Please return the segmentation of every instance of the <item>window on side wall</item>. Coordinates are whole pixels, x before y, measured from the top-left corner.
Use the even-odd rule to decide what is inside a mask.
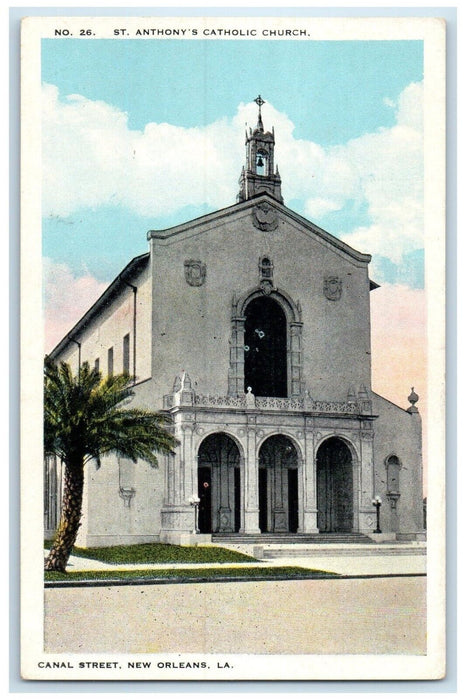
[[[123,373],[130,374],[130,335],[128,334],[123,337]]]
[[[113,375],[114,355],[113,351],[113,347],[112,347],[108,349],[107,358],[107,366],[108,374],[109,376]]]

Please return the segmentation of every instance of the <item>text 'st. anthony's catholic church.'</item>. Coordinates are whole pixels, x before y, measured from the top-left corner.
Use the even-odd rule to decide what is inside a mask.
[[[160,458],[160,469],[111,456],[103,460],[100,468],[90,463],[86,474],[82,521],[77,544],[89,546],[158,541],[176,543],[195,542],[193,497],[199,497],[199,532],[226,538],[291,533],[297,541],[316,533],[372,534],[376,526],[375,496],[380,496],[380,528],[385,535],[404,539],[418,537],[423,529],[421,423],[413,391],[406,411],[373,392],[371,388],[370,292],[378,287],[368,277],[369,254],[360,253],[283,205],[281,181],[274,159],[275,135],[263,128],[260,97],[257,127],[246,134],[246,162],[241,174],[237,204],[166,230],[148,232],[150,251],[133,259],[51,354],[52,360],[69,362],[76,372],[81,361],[97,365],[103,373],[126,371],[134,377],[133,405],[170,412],[179,444],[174,456]],[[45,473],[46,533],[56,527],[60,500],[61,465],[49,458]]]

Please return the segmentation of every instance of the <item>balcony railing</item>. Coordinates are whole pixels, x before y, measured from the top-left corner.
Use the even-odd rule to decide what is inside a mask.
[[[320,414],[367,415],[372,413],[372,402],[368,399],[358,399],[354,401],[332,401],[314,400],[309,397],[294,397],[290,398],[268,397],[256,397],[250,393],[238,396],[228,396],[208,394],[197,394],[193,392],[180,391],[164,396],[164,409],[168,410],[175,407],[192,406],[202,408],[244,410],[253,410],[285,412],[302,412]]]

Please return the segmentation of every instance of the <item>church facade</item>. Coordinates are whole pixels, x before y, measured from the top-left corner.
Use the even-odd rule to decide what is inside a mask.
[[[99,467],[90,463],[86,474],[82,524],[77,542],[81,547],[157,541],[183,544],[209,540],[211,536],[278,534],[359,533],[372,535],[377,527],[374,499],[380,498],[380,538],[419,539],[423,530],[421,423],[414,390],[409,397],[409,408],[400,408],[371,390],[370,294],[378,288],[368,277],[369,254],[360,253],[285,206],[281,192],[281,179],[274,161],[275,134],[264,129],[261,112],[262,100],[258,98],[259,113],[257,126],[246,133],[246,161],[240,177],[240,192],[234,205],[169,229],[148,231],[149,252],[134,258],[51,354],[52,360],[69,362],[75,371],[85,360],[105,373],[127,371],[134,379],[133,405],[170,413],[179,444],[174,455],[160,458],[159,469],[110,456]],[[49,457],[45,471],[45,531],[49,536],[56,526],[60,507],[61,465]]]

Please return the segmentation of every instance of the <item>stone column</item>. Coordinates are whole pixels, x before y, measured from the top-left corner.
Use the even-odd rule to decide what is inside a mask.
[[[245,493],[244,504],[244,534],[259,534],[259,507],[258,484],[258,465],[256,457],[256,430],[255,426],[248,426],[246,438],[246,447],[244,477],[244,495]]]
[[[275,454],[273,469],[271,471],[273,475],[273,522],[272,524],[274,532],[288,532],[287,513],[284,504],[284,490],[287,486],[287,481],[285,471],[282,466],[281,459],[277,459]]]
[[[372,503],[374,495],[374,470],[373,447],[373,432],[370,426],[363,426],[360,435],[360,448],[359,479],[356,478],[356,470],[353,470],[354,504],[354,510],[355,514],[359,513],[359,522],[354,522],[354,531],[373,533],[375,525],[375,509]],[[358,483],[360,484],[361,491],[358,495]]]
[[[218,466],[218,503],[218,532],[232,532],[233,529],[231,521],[232,511],[230,505],[230,471],[228,461],[228,454],[224,446],[221,451],[221,456],[220,463]]]
[[[303,517],[302,532],[307,533],[318,533],[317,522],[317,502],[316,479],[316,469],[315,444],[314,446],[315,438],[313,428],[305,428],[304,445],[305,450],[303,468]]]
[[[167,471],[166,496],[167,500],[162,509],[160,538],[161,542],[168,542],[179,544],[185,543],[184,537],[192,532],[194,523],[193,516],[193,510],[188,501],[189,497],[193,494],[197,494],[197,467],[193,449],[193,431],[192,418],[189,414],[185,424],[182,416],[177,416],[175,426],[175,435],[180,442],[176,450],[175,455],[168,458]]]
[[[184,482],[181,496],[184,500],[188,500],[192,494],[197,496],[198,489],[197,480],[197,460],[193,450],[193,428],[192,423],[185,423],[182,425],[184,464]]]
[[[166,471],[165,484],[164,505],[173,505],[175,502],[175,474],[174,455],[170,454],[165,456],[165,469]]]
[[[246,472],[245,459],[240,455],[239,469],[240,467],[240,527],[239,532],[244,534],[245,530],[245,509],[246,487]]]

